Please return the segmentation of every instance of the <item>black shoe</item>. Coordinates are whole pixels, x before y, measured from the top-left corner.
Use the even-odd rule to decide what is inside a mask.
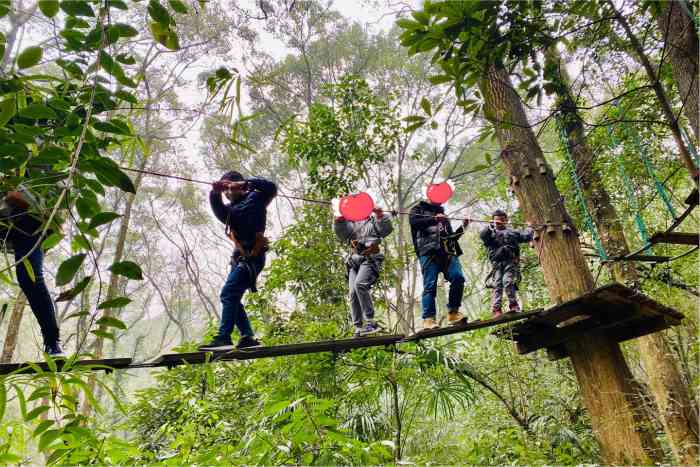
[[[261,346],[261,345],[260,341],[259,341],[252,336],[242,336],[239,340],[236,346],[236,349],[241,349]]]
[[[61,347],[59,342],[56,342],[52,344],[45,344],[44,350],[47,354],[53,358],[65,358],[66,356]]]
[[[225,337],[217,336],[212,339],[211,342],[198,346],[198,350],[206,350],[219,347],[224,347],[233,345],[232,341],[230,337]]]

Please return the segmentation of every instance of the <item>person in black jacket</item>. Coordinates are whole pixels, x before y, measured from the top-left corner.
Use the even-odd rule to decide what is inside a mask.
[[[480,232],[480,237],[487,249],[488,256],[493,268],[486,281],[493,287],[492,302],[492,311],[495,317],[502,315],[502,297],[504,288],[509,302],[509,312],[519,312],[520,308],[517,297],[518,284],[520,280],[520,243],[532,242],[534,233],[530,227],[524,231],[515,230],[507,227],[507,214],[501,210],[495,210],[492,215],[492,222]]]
[[[458,257],[463,253],[457,241],[464,234],[464,228],[470,223],[466,219],[455,232],[444,213],[444,207],[439,204],[426,201],[421,201],[411,209],[409,220],[414,248],[420,262],[423,279],[422,308],[423,329],[433,329],[439,327],[436,321],[436,308],[435,299],[437,291],[437,280],[440,272],[450,284],[448,299],[448,323],[453,325],[465,321],[464,315],[459,312],[463,294],[465,278]]]
[[[222,313],[219,332],[210,343],[200,346],[203,349],[232,345],[231,334],[235,325],[241,336],[236,348],[242,348],[256,346],[261,344],[255,337],[249,320],[241,301],[244,294],[248,289],[254,292],[257,278],[264,266],[269,242],[264,236],[266,224],[266,208],[276,195],[277,189],[276,184],[261,178],[244,179],[240,173],[233,171],[225,173],[222,179],[214,183],[210,195],[210,204],[215,215],[226,227],[226,232],[235,245],[231,263],[231,270],[221,291]],[[221,197],[222,192],[228,199],[230,204],[224,204]]]
[[[39,324],[43,339],[44,351],[53,357],[65,357],[60,345],[59,328],[57,321],[55,304],[50,294],[45,280],[43,267],[44,253],[41,244],[44,239],[43,232],[43,222],[31,208],[30,201],[36,201],[28,189],[21,186],[15,191],[9,191],[3,199],[4,205],[0,210],[2,236],[14,250],[17,280],[20,287],[26,297],[31,309]]]

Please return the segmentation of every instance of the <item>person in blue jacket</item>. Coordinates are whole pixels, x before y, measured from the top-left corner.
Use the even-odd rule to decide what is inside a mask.
[[[210,342],[199,347],[203,349],[232,345],[231,334],[235,325],[241,335],[236,348],[251,347],[261,345],[255,336],[241,300],[247,290],[256,291],[256,281],[264,266],[269,243],[265,235],[267,206],[277,194],[277,187],[273,182],[260,178],[244,179],[242,175],[234,170],[223,175],[221,179],[214,183],[210,195],[210,205],[215,215],[226,227],[226,232],[235,245],[231,261],[231,269],[220,295],[222,306],[221,322],[218,333]],[[222,192],[231,203],[225,204],[222,199]]]

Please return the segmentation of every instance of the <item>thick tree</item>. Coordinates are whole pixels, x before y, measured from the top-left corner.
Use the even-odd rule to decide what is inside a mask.
[[[700,101],[700,83],[698,61],[699,53],[699,40],[689,5],[683,0],[664,0],[653,3],[651,10],[655,17],[665,43],[673,77],[681,97],[681,104],[695,135],[696,140],[700,142],[700,111],[698,106]]]
[[[595,156],[586,138],[582,119],[578,111],[578,103],[571,89],[571,82],[564,64],[556,50],[556,45],[548,48],[546,53],[545,78],[549,80],[556,95],[557,119],[567,138],[568,151],[575,166],[575,174],[583,191],[588,210],[597,228],[603,248],[612,256],[623,256],[629,253],[628,243],[620,219],[600,174],[594,167]],[[640,338],[636,341],[640,351],[640,355],[648,374],[651,388],[659,410],[658,414],[664,426],[677,461],[682,464],[693,465],[697,463],[698,453],[696,429],[697,425],[696,410],[663,335],[658,332]],[[618,282],[635,284],[640,280],[634,262],[619,261],[611,263],[613,276]]]

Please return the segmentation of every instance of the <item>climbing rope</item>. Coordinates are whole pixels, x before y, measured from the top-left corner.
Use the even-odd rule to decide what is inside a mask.
[[[556,120],[556,125],[559,131],[561,147],[566,159],[566,164],[569,170],[570,177],[575,187],[575,195],[581,212],[584,218],[584,223],[586,227],[591,234],[597,251],[600,257],[605,261],[609,258],[607,255],[600,239],[597,228],[587,205],[581,184],[581,177],[577,174],[576,165],[571,155],[567,136],[562,123],[563,114],[558,114]]]
[[[122,170],[154,176],[184,181],[211,186],[212,182],[153,171],[140,169],[137,169],[121,166]],[[317,204],[331,206],[333,201],[327,200],[322,200],[297,196],[282,194],[276,196],[288,199]],[[450,216],[445,216],[446,219],[453,220],[463,221],[467,220],[471,223],[491,224],[493,220]],[[548,226],[563,226],[569,224],[553,223],[547,223],[545,224],[532,224],[532,228],[538,230],[544,229]],[[401,215],[411,215],[410,211],[406,211],[391,209],[385,209],[385,211]],[[518,226],[527,226],[530,224],[515,222],[508,222],[507,225]],[[426,214],[412,214],[424,217],[433,217],[432,215]]]

